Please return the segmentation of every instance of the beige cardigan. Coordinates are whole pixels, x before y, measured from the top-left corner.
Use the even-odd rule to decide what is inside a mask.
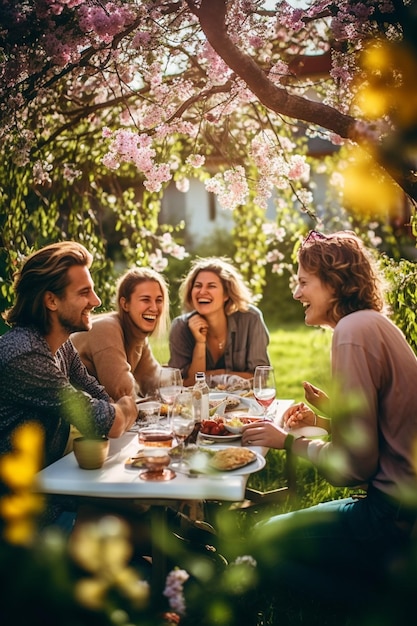
[[[118,312],[97,315],[93,317],[91,330],[86,332],[78,332],[71,335],[72,340],[90,374],[94,375],[104,387],[113,400],[117,400],[124,395],[136,394],[145,396],[155,391],[158,387],[158,381],[160,365],[152,353],[147,336],[128,320],[123,329]]]

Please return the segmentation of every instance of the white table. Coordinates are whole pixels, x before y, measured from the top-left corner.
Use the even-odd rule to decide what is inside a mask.
[[[155,516],[153,520],[151,531],[154,526],[160,528],[164,510],[170,501],[208,500],[237,502],[244,499],[247,480],[249,475],[234,475],[229,473],[222,475],[200,475],[197,479],[178,472],[172,480],[159,482],[153,481],[145,481],[139,478],[140,468],[131,469],[125,467],[126,460],[137,452],[139,448],[137,433],[128,432],[119,438],[110,440],[110,448],[109,455],[102,468],[95,470],[80,469],[72,452],[39,472],[37,476],[36,486],[37,490],[44,493],[99,498],[124,498],[150,503]],[[164,555],[155,549],[153,553],[153,585],[160,590],[165,576]],[[293,400],[277,400],[276,420],[279,424],[283,412],[292,404]],[[250,448],[265,456],[269,448],[254,447]],[[240,439],[224,443],[225,446],[240,445]]]
[[[109,455],[102,468],[94,470],[84,470],[80,468],[72,452],[44,469],[38,474],[37,487],[43,493],[114,498],[189,500],[198,499],[221,499],[233,501],[243,499],[247,476],[238,475],[199,476],[198,480],[178,472],[173,480],[166,481],[144,481],[139,478],[140,468],[125,468],[125,461],[136,454],[140,448],[137,433],[128,432],[117,439],[111,439]],[[240,444],[234,440],[233,445]],[[257,452],[263,452],[258,447]]]
[[[126,469],[125,460],[137,453],[139,445],[136,433],[127,432],[118,439],[111,439],[109,455],[102,468],[95,470],[86,470],[80,469],[72,452],[42,470],[37,477],[37,489],[43,493],[114,498],[169,500],[214,500],[237,501],[244,499],[245,488],[249,476],[228,474],[216,476],[210,475],[192,478],[178,472],[175,478],[169,481],[156,482],[144,481],[139,478],[139,469]],[[279,400],[277,404],[276,420],[279,421],[283,412],[294,402],[291,400]],[[268,449],[253,446],[251,449],[265,456]],[[240,439],[227,442],[223,445],[240,445]]]

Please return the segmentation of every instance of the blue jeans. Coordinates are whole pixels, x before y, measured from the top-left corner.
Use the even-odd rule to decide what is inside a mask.
[[[53,525],[59,527],[62,532],[68,535],[72,532],[75,523],[76,517],[76,513],[72,511],[64,511],[54,520]]]
[[[320,504],[309,508],[273,517],[257,525],[253,534],[252,543],[248,548],[257,561],[263,586],[273,588],[282,583],[295,590],[307,590],[316,597],[321,594],[336,601],[358,593],[377,591],[394,563],[398,563],[398,556],[403,553],[409,541],[409,536],[415,513],[404,513],[395,503],[387,501],[381,492],[371,489],[366,497],[358,496]]]

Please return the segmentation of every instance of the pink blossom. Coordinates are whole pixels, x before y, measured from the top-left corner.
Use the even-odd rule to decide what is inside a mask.
[[[63,167],[63,175],[64,179],[70,181],[68,182],[72,182],[77,178],[78,178],[82,176],[82,171],[76,168],[77,167],[73,164],[66,163]]]
[[[156,271],[161,272],[165,270],[168,264],[168,263],[167,259],[162,256],[161,252],[158,248],[155,252],[150,254],[149,257],[149,262],[151,267]]]
[[[304,15],[304,11],[301,9],[296,9],[290,6],[289,3],[284,0],[281,5],[280,10],[277,16],[277,21],[280,26],[285,26],[289,29],[297,32],[301,30],[306,26],[302,18]]]
[[[199,58],[202,63],[206,62],[207,68],[207,74],[210,80],[213,85],[223,85],[228,79],[231,73],[231,69],[227,66],[223,60],[213,49],[208,42],[205,42],[202,47]]]
[[[151,37],[149,33],[145,31],[137,31],[132,41],[132,47],[138,49],[147,47],[150,41]]]
[[[43,43],[47,54],[51,59],[54,64],[59,66],[64,67],[69,63],[75,63],[79,61],[80,57],[80,53],[74,45],[66,43],[64,35],[62,31],[57,29],[56,33],[46,33],[43,38]]]
[[[251,36],[250,36],[248,41],[251,46],[255,49],[257,48],[261,48],[264,44],[264,40],[259,36],[257,35],[253,35]]]
[[[171,609],[184,616],[186,610],[185,601],[183,594],[183,589],[184,583],[189,579],[189,575],[185,570],[176,568],[169,573],[166,580],[166,585],[163,594],[168,598]]]
[[[310,168],[308,164],[305,160],[305,157],[300,155],[293,155],[290,159],[288,174],[288,178],[291,180],[295,180],[297,179],[305,181],[309,179]]]
[[[92,33],[96,35],[98,40],[107,43],[111,43],[115,35],[121,32],[127,25],[133,21],[135,13],[127,7],[119,6],[113,3],[109,2],[103,6],[95,5],[84,5],[79,8],[79,25],[82,30],[87,33]]]
[[[188,192],[190,187],[190,183],[189,179],[184,177],[176,181],[176,187],[180,192],[184,193]]]
[[[113,170],[117,170],[120,166],[120,162],[115,153],[107,153],[102,159],[102,163],[108,168]]]
[[[189,256],[184,247],[177,244],[173,239],[171,233],[165,233],[158,238],[159,244],[162,251],[166,254],[168,254],[177,259],[182,260]]]
[[[177,244],[178,245],[175,245],[171,251],[171,256],[179,260],[183,260],[189,256],[189,254],[185,249],[184,247]]]
[[[262,226],[262,230],[264,234],[265,234],[267,238],[267,242],[277,241],[277,242],[281,243],[284,241],[286,234],[286,229],[280,226],[274,222],[265,222]]]
[[[52,182],[49,172],[52,170],[53,166],[47,162],[38,160],[34,164],[32,170],[35,184],[43,186],[49,186]]]
[[[167,251],[168,247],[172,246],[174,242],[173,241],[171,233],[166,232],[159,239],[162,250],[165,252]]]
[[[158,126],[165,118],[165,113],[164,109],[157,104],[153,104],[152,106],[144,107],[142,116],[141,117],[141,122],[143,127],[152,128]],[[170,129],[168,127],[166,130],[167,135]]]
[[[221,177],[220,175],[216,175],[213,177],[205,181],[205,186],[207,191],[212,193],[217,194],[219,193],[222,187]]]
[[[214,178],[216,182],[214,185],[207,185],[208,181],[207,180],[206,187],[209,191],[216,187],[219,203],[222,207],[226,209],[232,210],[239,206],[244,204],[247,200],[249,191],[244,168],[238,165],[235,169],[227,170],[222,174],[216,174]]]
[[[284,254],[277,249],[276,249],[269,251],[266,256],[266,259],[267,263],[273,263],[277,261],[281,261],[285,258]]]
[[[195,168],[198,168],[203,166],[205,162],[205,156],[198,154],[192,154],[187,157],[186,162],[190,165]]]
[[[329,139],[333,145],[343,145],[345,141],[345,139],[334,133],[330,133],[329,135]]]
[[[271,81],[276,84],[280,83],[281,79],[289,74],[288,64],[280,60],[274,64],[271,68],[268,75]]]

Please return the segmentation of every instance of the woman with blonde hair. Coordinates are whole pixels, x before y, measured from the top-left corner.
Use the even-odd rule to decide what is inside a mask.
[[[180,287],[180,294],[184,313],[173,320],[170,333],[170,358],[169,365],[181,369],[185,385],[193,385],[196,371],[203,371],[212,376],[227,374],[239,376],[243,378],[252,378],[256,365],[270,365],[267,349],[269,336],[261,311],[252,304],[252,295],[239,272],[226,257],[210,257],[195,260]]]
[[[153,269],[137,267],[129,270],[119,278],[117,289],[117,311],[96,315],[92,322],[92,329],[87,333],[80,332],[73,334],[71,338],[89,372],[97,378],[114,400],[126,394],[144,396],[154,393],[158,386],[160,365],[153,355],[148,339],[150,335],[161,336],[167,332],[169,320],[169,298],[167,285],[163,277]]]

